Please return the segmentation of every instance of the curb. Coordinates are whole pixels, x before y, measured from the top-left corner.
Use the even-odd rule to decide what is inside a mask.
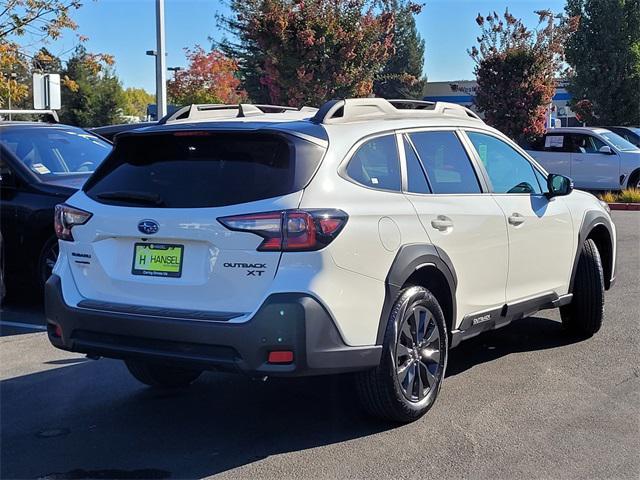
[[[619,210],[636,211],[640,211],[640,203],[610,203],[608,204],[611,210]]]

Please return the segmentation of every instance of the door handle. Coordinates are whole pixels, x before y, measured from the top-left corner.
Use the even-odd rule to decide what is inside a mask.
[[[525,222],[525,217],[518,213],[513,213],[512,215],[508,217],[508,223],[514,226],[518,226]]]
[[[440,215],[435,219],[431,221],[431,223],[432,227],[440,231],[445,231],[452,228],[453,227],[453,223],[450,218],[446,217],[447,216]]]

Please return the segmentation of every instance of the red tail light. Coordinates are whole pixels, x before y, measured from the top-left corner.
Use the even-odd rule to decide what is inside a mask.
[[[55,206],[54,223],[54,228],[58,239],[70,241],[74,241],[71,231],[72,227],[76,225],[80,225],[84,224],[91,218],[92,214],[83,210],[78,209],[65,204],[60,204]]]
[[[258,251],[309,251],[318,250],[328,245],[340,232],[348,220],[348,214],[340,210],[317,210],[291,210],[232,216],[217,218],[229,230],[248,232],[261,236],[265,240],[257,247]]]

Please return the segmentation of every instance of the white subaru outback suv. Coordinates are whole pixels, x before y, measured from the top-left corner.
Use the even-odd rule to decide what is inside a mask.
[[[590,336],[601,328],[605,291],[614,284],[617,235],[608,211],[593,195],[574,190],[568,177],[549,175],[517,145],[464,108],[452,104],[372,99],[347,99],[328,102],[318,110],[261,114],[240,105],[238,117],[149,127],[119,135],[112,153],[79,192],[56,210],[56,228],[61,252],[46,288],[46,310],[50,343],[61,349],[124,360],[134,377],[151,386],[185,386],[206,370],[238,371],[254,376],[291,376],[355,372],[359,393],[366,411],[402,423],[417,419],[433,405],[443,381],[449,349],[466,339],[545,309],[560,307],[563,324],[573,335]]]

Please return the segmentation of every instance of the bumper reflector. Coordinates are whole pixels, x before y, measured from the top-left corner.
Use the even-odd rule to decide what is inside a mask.
[[[281,364],[292,363],[294,358],[293,351],[270,351],[268,357],[268,363],[275,364]]]

